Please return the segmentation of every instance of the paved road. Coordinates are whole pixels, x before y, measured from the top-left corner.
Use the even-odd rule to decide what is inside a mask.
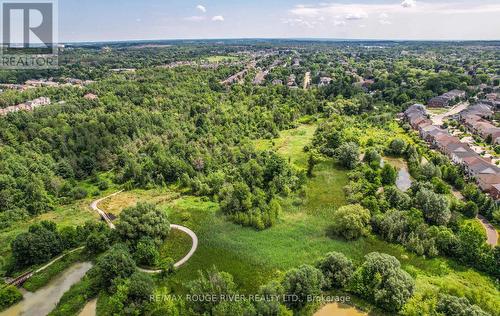
[[[311,78],[311,72],[307,72],[305,75],[303,86],[303,89],[306,90],[307,90],[310,84]]]
[[[186,227],[178,225],[172,224],[170,226],[171,229],[179,230],[187,234],[191,237],[192,241],[192,246],[190,250],[187,255],[173,265],[176,269],[181,266],[187,262],[192,256],[195,252],[197,248],[198,244],[198,239],[196,235],[193,231]],[[89,205],[94,211],[98,212],[101,217],[107,222],[108,226],[112,229],[116,228],[109,217],[103,210],[99,209],[98,204],[104,200],[114,196],[122,192],[124,190],[120,191],[100,199],[94,201]],[[146,273],[153,274],[157,274],[162,272],[162,270],[155,270],[138,268],[138,270]]]
[[[98,208],[98,204],[104,200],[114,196],[124,191],[122,190],[102,198],[94,201],[90,204],[91,209],[95,211],[106,221],[108,225],[111,229],[115,229],[115,225],[112,222],[108,215],[102,210]]]
[[[496,246],[498,242],[498,233],[494,226],[490,224],[487,220],[487,219],[480,215],[478,215],[478,219],[481,223],[482,225],[485,229],[487,233],[487,243],[492,246]]]
[[[468,102],[464,102],[458,104],[451,108],[448,112],[438,115],[432,115],[431,118],[433,125],[439,126],[443,125],[445,117],[446,118],[455,115],[466,109],[469,105],[469,103]]]

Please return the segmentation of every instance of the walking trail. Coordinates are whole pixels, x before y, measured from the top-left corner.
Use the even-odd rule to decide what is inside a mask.
[[[193,231],[186,227],[178,225],[172,224],[170,226],[171,229],[179,230],[187,234],[191,237],[192,241],[192,246],[190,250],[187,255],[177,262],[173,264],[176,269],[181,266],[187,262],[192,256],[195,252],[198,246],[198,239],[196,235]],[[93,201],[90,205],[91,209],[97,212],[106,222],[111,229],[115,229],[116,228],[107,214],[102,210],[98,206],[99,203],[120,193],[124,190],[117,192],[103,198]],[[157,274],[162,272],[162,270],[146,269],[138,268],[139,271],[151,274]]]

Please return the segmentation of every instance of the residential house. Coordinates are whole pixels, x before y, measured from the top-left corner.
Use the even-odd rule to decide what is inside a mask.
[[[328,77],[321,77],[320,79],[319,86],[325,86],[330,84],[333,80],[332,78]]]

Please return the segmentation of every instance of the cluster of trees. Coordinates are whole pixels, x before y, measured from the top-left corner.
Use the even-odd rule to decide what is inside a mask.
[[[411,276],[401,269],[399,261],[395,258],[385,254],[371,253],[366,256],[364,263],[357,267],[354,263],[343,254],[334,252],[328,254],[317,262],[316,266],[305,265],[289,270],[278,280],[273,280],[260,288],[259,295],[263,298],[256,301],[243,300],[236,302],[230,302],[230,295],[237,294],[237,288],[230,274],[217,271],[214,267],[205,273],[201,272],[199,278],[188,285],[189,293],[193,295],[209,295],[218,298],[214,300],[188,302],[187,309],[199,315],[209,314],[214,315],[289,315],[303,311],[320,299],[324,291],[342,290],[359,295],[385,310],[391,312],[398,312],[412,295],[415,287],[415,282]]]
[[[352,220],[346,221],[341,220],[333,225],[337,235],[358,226],[358,231],[371,229],[386,240],[404,245],[407,249],[417,254],[432,257],[443,255],[454,258],[460,262],[474,267],[498,278],[500,251],[498,247],[493,248],[486,244],[486,237],[482,228],[465,222],[464,218],[475,218],[480,209],[477,205],[491,207],[490,200],[473,185],[465,185],[464,196],[470,201],[462,202],[451,196],[451,190],[441,175],[446,174],[446,179],[452,179],[455,183],[461,176],[448,164],[439,165],[434,158],[425,164],[420,163],[421,158],[414,146],[410,146],[399,140],[392,140],[385,150],[386,154],[394,154],[406,155],[410,165],[414,164],[413,173],[417,179],[406,193],[394,186],[394,171],[379,172],[379,157],[374,149],[368,149],[364,159],[366,163],[357,167],[350,175],[350,184],[345,188],[350,202],[362,204],[346,206],[352,210],[349,214]],[[361,206],[369,210],[369,224],[357,225],[357,221],[353,219]],[[350,238],[353,234],[344,233],[343,238]],[[392,181],[383,181],[384,176]],[[359,232],[356,237],[363,235]]]
[[[12,260],[8,270],[12,272],[34,265],[45,263],[66,250],[70,250],[85,244],[90,252],[102,252],[97,249],[106,250],[113,238],[112,233],[103,223],[88,222],[81,226],[74,227],[68,226],[58,228],[54,222],[46,221],[41,221],[38,223],[34,224],[29,227],[28,232],[21,233],[11,242]]]

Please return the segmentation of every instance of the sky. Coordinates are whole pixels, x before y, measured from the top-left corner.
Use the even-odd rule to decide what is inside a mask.
[[[146,40],[172,39],[245,38],[310,38],[355,39],[423,40],[500,40],[500,0],[343,0],[330,2],[325,0],[153,0],[59,0],[59,42]]]

